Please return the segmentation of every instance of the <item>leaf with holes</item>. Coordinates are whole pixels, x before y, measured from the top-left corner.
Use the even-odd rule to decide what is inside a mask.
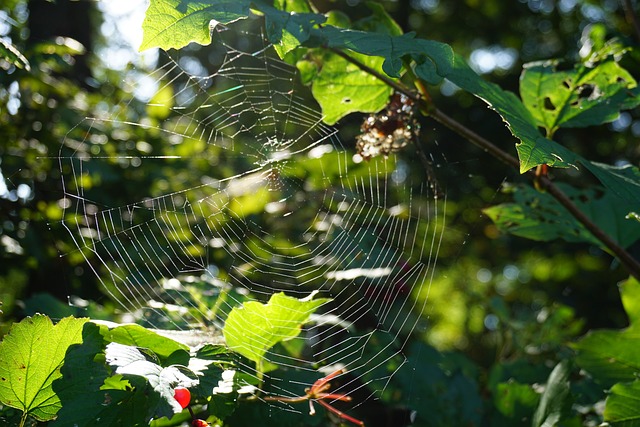
[[[484,101],[502,117],[512,134],[521,141],[516,146],[520,162],[520,172],[523,173],[541,164],[545,164],[555,167],[568,167],[576,165],[578,158],[574,153],[553,141],[544,137],[538,130],[536,121],[521,101],[514,93],[504,90],[496,84],[487,81],[480,77],[470,68],[462,57],[456,56],[452,70],[444,76],[459,87]]]
[[[314,292],[308,298],[296,299],[281,292],[272,295],[268,303],[264,304],[256,301],[250,301],[243,304],[243,306],[234,308],[226,320],[223,331],[226,342],[230,349],[237,352],[255,362],[259,367],[263,362],[266,352],[277,343],[294,338],[300,333],[301,326],[308,321],[310,315],[316,311],[320,306],[330,300],[325,298],[313,299]]]
[[[0,403],[18,409],[40,421],[45,421],[53,419],[61,406],[60,399],[53,387],[53,382],[62,376],[60,371],[67,351],[71,345],[82,342],[82,329],[88,319],[64,318],[54,326],[49,318],[43,315],[35,315],[13,325],[0,345]]]
[[[525,65],[520,82],[520,92],[524,104],[535,119],[538,125],[546,129],[547,135],[551,135],[560,127],[576,128],[597,125],[613,121],[617,118],[621,110],[632,108],[640,104],[640,94],[633,76],[612,59],[590,67],[580,63],[575,69],[568,71],[559,71],[557,62],[532,63]]]
[[[601,242],[594,236],[548,193],[541,193],[528,186],[518,186],[513,189],[515,203],[507,203],[490,207],[484,210],[500,230],[518,236],[539,241],[546,241],[561,239],[571,242],[584,242],[595,245],[602,246]],[[626,248],[640,239],[640,229],[635,222],[626,218],[633,205],[618,197],[610,191],[594,188],[581,191],[567,185],[558,184],[564,193],[573,201],[576,206],[604,231],[621,245]]]

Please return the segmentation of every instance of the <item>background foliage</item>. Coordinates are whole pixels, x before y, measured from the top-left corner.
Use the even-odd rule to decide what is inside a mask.
[[[603,421],[636,425],[640,419],[637,407],[639,360],[635,349],[640,287],[596,239],[556,205],[553,199],[531,187],[525,178],[429,119],[422,121],[422,145],[433,154],[438,183],[447,190],[447,229],[428,299],[425,325],[406,352],[409,368],[394,376],[381,401],[360,409],[368,425],[400,425],[418,407],[416,425],[598,425]],[[436,106],[508,152],[520,155],[522,170],[549,161],[548,152],[562,153],[562,163],[580,164],[581,168],[554,169],[551,176],[566,183],[567,192],[600,226],[637,258],[638,223],[622,217],[638,210],[638,179],[601,165],[639,165],[638,89],[619,84],[638,75],[637,35],[624,10],[625,1],[446,1],[382,2],[365,7],[359,2],[318,2],[314,20],[281,21],[286,15],[261,2],[251,3],[273,21],[272,42],[282,41],[277,51],[295,61],[294,48],[314,34],[336,48],[347,44],[362,53],[383,56],[366,64],[399,76],[403,57],[413,54],[417,42],[399,34],[414,31],[433,62],[423,61],[415,74],[436,86],[430,92]],[[85,117],[125,113],[134,121],[145,113],[143,105],[121,103],[131,96],[126,82],[136,77],[136,67],[129,65],[114,70],[95,53],[114,47],[100,34],[101,12],[92,2],[79,2],[81,19],[61,19],[78,26],[40,25],[37,18],[71,6],[68,2],[9,1],[0,12],[1,58],[0,93],[0,165],[4,186],[0,185],[1,236],[0,291],[3,333],[14,322],[41,311],[56,320],[67,316],[122,319],[120,314],[58,229],[62,215],[59,169],[56,158],[62,139]],[[57,368],[62,377],[84,366],[66,389],[44,391],[60,400],[58,425],[109,418],[111,423],[144,423],[148,415],[171,414],[158,396],[148,392],[151,374],[191,360],[170,341],[132,335],[65,319],[54,326],[38,315],[30,320],[50,332],[73,323],[84,339]],[[102,173],[110,207],[154,193],[160,184],[154,171],[113,165]],[[278,425],[331,424],[337,420],[293,415],[282,411],[269,418],[267,405],[248,404],[239,412],[231,400],[212,400],[208,410],[230,426],[272,422]],[[123,377],[119,365],[85,364],[100,354],[108,341],[144,347],[153,351],[146,378]],[[348,111],[323,102],[323,82],[341,75],[344,60],[311,47],[310,56],[317,55],[333,67],[317,71],[298,61],[303,78],[314,82],[313,93],[334,123]],[[3,421],[18,422],[23,408],[34,419],[47,420],[47,410],[35,394],[24,396],[17,407],[3,399]],[[190,358],[213,361],[210,384],[201,385],[200,398],[207,398],[206,386],[217,386],[232,357],[213,346]],[[103,401],[107,389],[120,411],[100,415],[80,408],[75,395],[89,396],[96,404]],[[577,88],[606,79],[607,109],[593,107]],[[143,47],[166,46],[167,40],[179,47],[194,39],[185,28],[184,39],[146,32]],[[214,10],[232,21],[248,13],[250,2],[219,2],[226,7]],[[354,140],[362,116],[350,115],[339,122],[344,141]],[[391,90],[380,84],[377,104],[355,106],[362,112],[382,107]],[[7,350],[27,325],[20,323],[3,342],[2,352]],[[377,33],[364,42],[343,31],[345,27]],[[318,34],[311,23],[325,20],[339,28]],[[111,155],[125,154],[128,141],[115,139]],[[291,1],[274,6],[306,12],[300,2]],[[176,169],[164,185],[188,180]],[[157,20],[156,9],[169,2],[155,2],[146,19]],[[397,51],[388,50],[390,37],[399,37]],[[178,424],[189,418],[183,414],[163,425]],[[597,68],[585,62],[600,51]],[[196,41],[207,42],[208,29],[203,28]],[[197,58],[199,47],[190,44],[186,51]],[[133,179],[144,184],[132,188],[121,183]],[[524,141],[516,152],[512,134]],[[465,62],[485,79],[477,81]],[[472,95],[480,95],[500,116]],[[28,358],[24,348],[17,347],[16,354]],[[207,167],[194,161],[189,170]],[[196,148],[185,147],[185,160]],[[151,388],[161,396],[160,382]],[[386,21],[385,9],[397,24]],[[163,111],[150,112],[162,121]],[[574,101],[586,104],[580,109],[573,108]],[[619,60],[607,60],[625,51]]]

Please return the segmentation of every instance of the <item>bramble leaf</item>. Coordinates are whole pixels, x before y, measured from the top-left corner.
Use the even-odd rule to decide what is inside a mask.
[[[308,321],[309,317],[316,309],[329,300],[325,298],[313,299],[313,292],[309,297],[302,299],[296,299],[281,292],[272,295],[268,303],[264,304],[256,301],[245,302],[243,306],[234,308],[226,320],[223,331],[226,342],[230,349],[237,352],[258,364],[262,363],[266,352],[277,343],[294,338],[300,333],[301,325]]]
[[[0,402],[4,405],[19,409],[40,421],[45,421],[53,419],[61,406],[59,397],[53,388],[53,382],[62,376],[60,371],[67,351],[71,345],[82,342],[82,328],[89,319],[64,318],[54,326],[49,318],[43,315],[35,315],[13,325],[0,345]]]
[[[198,385],[198,380],[195,374],[183,366],[175,365],[163,367],[158,364],[154,354],[142,349],[132,346],[111,343],[106,346],[105,357],[108,364],[116,368],[115,373],[123,375],[132,375],[144,377],[155,392],[162,396],[155,412],[156,416],[171,416],[175,413],[179,413],[183,409],[174,397],[174,389],[179,386],[187,388]]]
[[[134,381],[126,381],[119,375],[110,378],[107,367],[99,361],[104,348],[103,339],[96,324],[88,322],[84,324],[82,344],[72,346],[68,351],[61,371],[64,376],[54,382],[53,387],[60,397],[62,406],[51,426],[64,426],[91,427],[96,425],[96,420],[100,420],[100,426],[113,427],[125,425],[146,425],[151,417],[144,408],[157,405],[157,399],[153,401],[146,391],[146,382],[142,377]]]

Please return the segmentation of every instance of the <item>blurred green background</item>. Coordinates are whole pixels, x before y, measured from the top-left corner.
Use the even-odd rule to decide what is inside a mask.
[[[69,315],[118,318],[117,308],[61,228],[63,202],[58,155],[63,139],[88,117],[125,114],[136,122],[146,111],[143,103],[128,102],[138,79],[156,65],[157,56],[152,52],[140,57],[130,43],[138,37],[132,27],[141,24],[131,17],[132,4],[59,0],[55,2],[5,0],[0,11],[0,36],[13,42],[30,62],[30,71],[0,60],[0,326],[4,332],[13,321],[40,311],[57,318]],[[436,361],[440,353],[452,351],[475,364],[459,363],[456,369],[480,369],[465,376],[477,379],[484,390],[510,379],[528,384],[544,381],[556,361],[566,353],[565,343],[596,327],[624,327],[627,323],[616,284],[627,274],[608,254],[593,246],[560,242],[535,242],[499,233],[481,210],[510,198],[501,191],[503,184],[523,181],[518,174],[430,120],[423,120],[421,142],[432,157],[439,186],[447,192],[446,229],[424,315],[425,322],[412,349]],[[451,44],[455,51],[467,58],[477,73],[517,93],[519,74],[524,63],[552,58],[574,61],[591,33],[630,40],[631,29],[621,1],[541,0],[501,1],[497,0],[402,0],[381,2],[406,32]],[[639,164],[640,121],[637,111],[630,111],[609,126],[558,132],[557,140],[590,159],[613,164],[627,162]],[[432,94],[439,108],[509,152],[515,154],[514,141],[498,116],[472,97],[445,83]],[[141,200],[158,189],[157,173],[146,162],[139,168],[121,168],[119,178],[101,187],[106,206],[119,206],[131,200]],[[355,19],[370,13],[359,0],[316,2],[319,11],[340,10]],[[346,118],[338,124],[345,145],[352,144],[362,120],[361,116]],[[183,170],[162,171],[168,182],[184,182]],[[132,136],[113,145],[111,155],[124,155]],[[588,181],[588,177],[562,172],[563,179],[575,182]],[[516,419],[517,413],[497,406],[499,416]],[[209,166],[192,161],[190,174]],[[189,47],[188,54],[198,59],[198,47]],[[426,290],[413,296],[421,301],[428,296]],[[637,244],[629,249],[637,256],[640,249]],[[124,184],[135,178],[135,187]]]

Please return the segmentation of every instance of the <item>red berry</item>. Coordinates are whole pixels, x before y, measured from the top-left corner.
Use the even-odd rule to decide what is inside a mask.
[[[192,426],[195,427],[210,427],[210,424],[205,421],[201,419],[194,419],[192,423]]]
[[[187,388],[179,387],[175,389],[174,390],[174,397],[183,409],[189,406],[190,400],[191,397],[190,392]]]

